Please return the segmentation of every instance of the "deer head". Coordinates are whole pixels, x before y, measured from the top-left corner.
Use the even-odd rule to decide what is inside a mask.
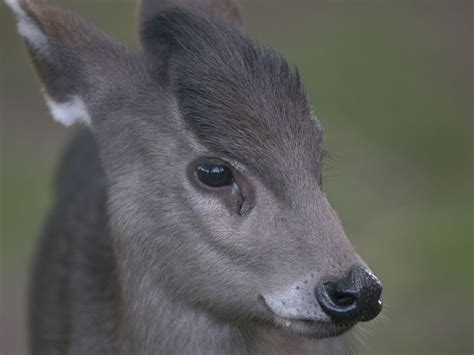
[[[6,0],[18,18],[19,33],[24,37],[53,117],[65,125],[79,122],[91,129],[99,145],[102,162],[108,179],[108,206],[116,260],[124,279],[133,279],[137,287],[124,289],[125,298],[132,302],[142,287],[164,289],[178,301],[197,307],[220,319],[284,327],[288,332],[317,338],[340,334],[358,322],[373,319],[380,310],[380,284],[357,254],[346,237],[338,217],[327,200],[322,184],[323,130],[313,111],[297,71],[277,52],[258,43],[244,32],[237,7],[232,1],[205,0],[197,1],[141,1],[140,34],[144,50],[131,51],[76,15],[32,0]]]

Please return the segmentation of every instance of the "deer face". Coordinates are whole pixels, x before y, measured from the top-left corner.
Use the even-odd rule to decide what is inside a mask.
[[[166,291],[177,300],[204,310],[224,320],[261,324],[312,337],[339,335],[357,322],[372,319],[380,310],[381,285],[361,260],[347,239],[339,220],[326,198],[322,185],[322,129],[312,110],[297,73],[280,55],[252,40],[238,28],[239,21],[228,10],[225,17],[202,15],[200,9],[159,11],[155,16],[143,19],[142,29],[143,53],[130,52],[73,15],[28,1],[8,1],[15,12],[44,86],[53,117],[64,123],[80,121],[90,126],[100,146],[102,160],[109,182],[108,205],[116,257],[123,271]]]

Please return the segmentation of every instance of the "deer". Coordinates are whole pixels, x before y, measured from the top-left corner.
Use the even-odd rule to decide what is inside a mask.
[[[77,124],[82,126],[64,154],[55,183],[55,204],[41,234],[32,274],[29,301],[29,338],[31,354],[335,354],[349,352],[349,334],[356,324],[374,319],[382,309],[382,284],[348,241],[340,220],[325,196],[322,174],[324,153],[322,128],[297,71],[278,52],[254,40],[244,29],[239,4],[231,0],[142,0],[139,4],[140,49],[131,49],[107,35],[76,14],[36,0],[4,0],[17,18],[18,32],[24,40],[53,119],[66,126]]]

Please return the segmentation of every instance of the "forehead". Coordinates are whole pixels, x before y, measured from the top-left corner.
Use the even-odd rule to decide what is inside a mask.
[[[239,161],[270,183],[280,185],[289,172],[307,170],[316,176],[319,172],[319,164],[322,147],[322,129],[312,114],[311,108],[297,72],[276,52],[257,43],[239,31],[221,26],[183,12],[175,12],[161,25],[166,36],[173,39],[169,55],[170,83],[176,95],[181,115],[186,124],[204,145],[215,152]]]

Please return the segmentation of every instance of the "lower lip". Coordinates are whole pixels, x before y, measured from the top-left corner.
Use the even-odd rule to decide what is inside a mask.
[[[325,321],[306,319],[288,319],[275,314],[266,303],[263,297],[261,297],[262,303],[267,312],[271,313],[273,317],[273,323],[285,331],[303,336],[314,338],[326,338],[340,335],[347,331],[355,325],[355,323],[339,324],[329,321]]]
[[[354,324],[350,324],[342,325],[335,323],[322,321],[312,320],[304,320],[283,319],[283,325],[282,329],[290,332],[309,337],[320,338],[324,338],[337,336],[342,334],[352,328]],[[277,324],[281,324],[281,321],[277,321]]]

